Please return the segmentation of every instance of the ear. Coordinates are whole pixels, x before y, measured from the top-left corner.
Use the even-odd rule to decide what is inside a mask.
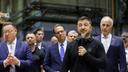
[[[16,34],[17,34],[17,31],[13,32]]]
[[[17,30],[15,30],[15,34],[17,34]]]

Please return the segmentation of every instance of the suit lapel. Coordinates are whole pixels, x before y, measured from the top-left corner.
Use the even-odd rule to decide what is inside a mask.
[[[99,42],[100,41],[101,43],[101,36],[100,34],[97,38]]]
[[[17,40],[15,48],[15,56],[18,55],[19,50],[20,46],[20,44]]]
[[[111,48],[114,48],[112,47],[115,42],[115,40],[113,36],[112,36],[109,48],[107,52],[108,55],[111,50]]]
[[[114,37],[112,35],[111,42],[110,46],[112,46],[115,42],[116,41]]]
[[[114,40],[113,36],[112,36],[110,44],[108,50],[106,54],[108,54],[110,49],[111,49],[112,43],[113,45]],[[98,38],[100,41],[101,43],[101,34]]]
[[[59,51],[59,50],[58,46],[59,48],[58,44],[58,42],[55,47],[55,52],[56,50],[58,60],[61,62],[61,57]]]
[[[43,42],[41,44],[41,49],[45,49]]]
[[[6,43],[4,41],[3,45],[3,49],[6,51],[4,51],[6,56],[7,54],[8,56],[9,51]]]

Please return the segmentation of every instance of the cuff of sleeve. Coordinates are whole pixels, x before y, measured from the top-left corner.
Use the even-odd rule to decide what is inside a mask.
[[[21,63],[19,59],[18,62],[17,66],[21,67],[20,66]]]
[[[3,62],[3,65],[6,69],[7,66],[5,62],[5,59]]]

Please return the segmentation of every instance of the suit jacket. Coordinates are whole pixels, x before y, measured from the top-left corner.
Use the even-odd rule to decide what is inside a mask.
[[[126,72],[126,62],[125,51],[122,39],[116,36],[112,36],[111,43],[108,50],[106,55],[107,59],[107,65],[105,69],[100,72]],[[98,40],[101,41],[101,36],[97,36],[97,37],[94,38]]]
[[[49,48],[48,48],[44,61],[44,67],[46,71],[47,72],[51,72],[60,71],[62,64],[62,62],[60,56],[58,47],[58,43],[57,43],[53,45]]]
[[[15,64],[16,70],[16,72],[29,72],[27,70],[28,66],[30,66],[32,62],[32,54],[30,49],[26,43],[22,42],[21,42],[17,40],[16,45],[15,51],[15,55],[20,61],[20,66],[16,66]],[[10,66],[7,66],[6,69],[3,65],[3,61],[7,58],[9,51],[8,50],[7,43],[6,42],[2,42],[1,44],[0,42],[0,72],[9,72],[9,70]]]
[[[44,42],[42,42],[41,45],[41,49],[40,49],[44,54],[45,55],[46,55],[47,49],[48,48]],[[37,45],[37,47],[38,47],[38,46]]]

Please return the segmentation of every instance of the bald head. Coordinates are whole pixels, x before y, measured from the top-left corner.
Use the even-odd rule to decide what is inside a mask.
[[[74,30],[70,30],[72,31],[69,31],[67,36],[67,40],[70,42],[74,41],[78,36],[78,33]]]
[[[108,22],[113,26],[113,19],[112,18],[108,16],[104,16],[101,20],[101,22],[105,22],[103,21]],[[99,23],[102,24],[104,23]]]
[[[101,20],[100,25],[101,33],[105,36],[107,36],[111,31],[113,26],[113,22],[112,18],[108,16],[104,16]]]

